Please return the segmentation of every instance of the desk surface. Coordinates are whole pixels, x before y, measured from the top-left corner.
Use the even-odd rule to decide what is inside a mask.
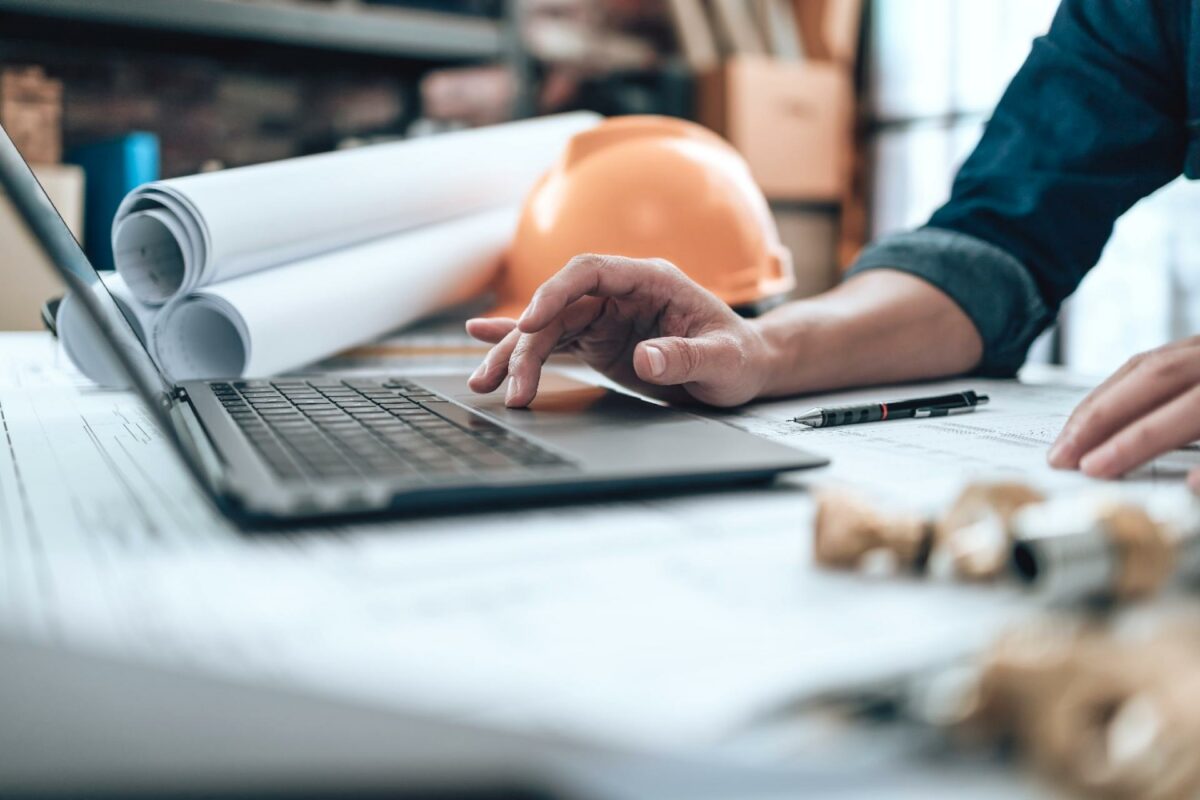
[[[830,468],[797,474],[764,489],[303,529],[249,537],[226,523],[194,488],[140,405],[128,395],[90,389],[61,364],[52,341],[40,334],[2,334],[0,338],[0,533],[5,577],[0,592],[0,632],[145,662],[214,673],[501,729],[528,731],[630,751],[744,760],[753,723],[808,692],[952,659],[981,646],[1027,607],[1023,599],[1004,591],[825,574],[809,563],[810,487],[839,482],[916,507],[937,505],[974,476],[1013,475],[1057,487],[1085,481],[1044,468],[1044,449],[1084,391],[1061,376],[1039,385],[971,379],[946,385],[984,390],[994,398],[988,409],[961,417],[808,432],[784,421],[816,403],[902,396],[932,387],[899,387],[770,403],[718,415],[731,425],[833,456]],[[1180,465],[1162,462],[1139,476],[1148,484],[1175,479]],[[753,750],[752,761],[779,766],[776,746]]]

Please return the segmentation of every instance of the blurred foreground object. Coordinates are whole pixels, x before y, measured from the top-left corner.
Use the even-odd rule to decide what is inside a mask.
[[[969,484],[941,517],[930,519],[909,512],[877,508],[867,501],[845,492],[825,492],[818,497],[814,531],[814,554],[818,563],[837,568],[860,568],[869,560],[878,565],[882,560],[894,570],[923,571],[927,568],[965,580],[984,581],[996,579],[1007,569],[1012,548],[1011,519],[1021,507],[1044,500],[1040,492],[1018,483],[997,482]]]
[[[969,484],[936,523],[934,550],[936,554],[933,569],[969,580],[991,580],[1002,574],[1007,568],[1012,547],[1011,519],[1022,507],[1044,501],[1045,497],[1040,491],[1016,482]]]
[[[889,513],[876,508],[849,493],[827,491],[818,496],[814,528],[814,548],[816,561],[821,565],[843,569],[856,569],[873,560],[894,571],[900,570],[919,571],[923,568],[928,555],[932,534],[931,524],[919,515],[902,513]]]
[[[1200,615],[1188,597],[1132,607],[1094,603],[1075,606],[1074,613],[1041,611],[968,660],[923,668],[897,677],[894,682],[859,687],[833,695],[834,704],[861,722],[897,722],[936,734],[941,743],[1020,756],[1058,784],[1083,797],[1184,800],[1200,793]],[[1044,602],[1139,599],[1160,593],[1171,578],[1200,576],[1200,501],[1183,489],[1140,496],[1109,490],[1048,499],[1035,489],[1017,482],[970,484],[938,518],[877,506],[843,492],[826,492],[818,498],[813,545],[818,564],[869,571],[882,562],[893,571],[949,571],[961,580],[996,580],[1012,572],[1039,591],[1036,596]]]
[[[1200,577],[1200,500],[1187,490],[1165,491],[1137,498],[1115,490],[1084,491],[1053,498],[1019,482],[969,484],[951,506],[934,520],[904,511],[881,508],[846,492],[826,492],[817,498],[813,551],[817,563],[836,568],[861,568],[873,551],[887,551],[894,569],[925,570],[970,581],[986,581],[1011,576],[1048,600],[1069,603],[1137,600],[1159,594],[1173,578],[1192,582]],[[919,529],[930,539],[924,546],[914,546],[910,541]]]
[[[574,135],[557,164],[536,184],[525,202],[500,284],[497,315],[518,317],[538,287],[580,253],[617,254],[633,258],[660,258],[668,260],[733,307],[753,304],[790,290],[793,284],[790,253],[781,244],[766,203],[738,154],[719,137],[693,123],[664,117],[634,116],[609,119],[591,130]]]
[[[1024,762],[1072,796],[1110,800],[1186,800],[1200,793],[1200,646],[1200,619],[1195,610],[1175,608],[1101,619],[1074,615],[1046,615],[1016,625],[972,658],[903,675],[889,685],[868,686],[827,696],[813,708],[839,710],[843,721],[871,724],[899,723],[906,738],[931,735],[936,750],[962,756],[981,755]]]
[[[980,678],[968,697],[958,729],[970,737],[1013,743],[1044,773],[1087,797],[1173,800],[1194,797],[1200,789],[1200,636],[1200,621],[1193,617],[1184,623],[1163,624],[1147,635],[1133,636],[1098,626],[1053,619],[1022,628],[1001,639],[984,657]]]
[[[1158,495],[1142,502],[1117,497],[1084,495],[1059,499],[1025,509],[1013,519],[1016,543],[1013,555],[1014,569],[1023,581],[1059,601],[1133,600],[1157,594],[1174,577],[1193,580],[1200,575],[1200,502],[1188,491]]]

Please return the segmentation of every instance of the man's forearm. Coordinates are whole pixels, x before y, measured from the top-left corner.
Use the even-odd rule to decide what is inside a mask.
[[[982,341],[974,324],[954,301],[926,281],[898,271],[881,269],[863,273],[822,295],[788,303],[754,320],[768,347],[770,370],[762,396],[780,396],[846,387],[933,378],[964,373],[978,365],[982,355]]]

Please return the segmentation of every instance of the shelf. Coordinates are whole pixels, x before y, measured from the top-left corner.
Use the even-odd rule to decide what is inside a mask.
[[[435,12],[387,8],[358,9],[328,8],[227,0],[0,0],[0,11],[176,33],[390,57],[438,60],[503,58],[505,42],[501,24],[494,20]]]

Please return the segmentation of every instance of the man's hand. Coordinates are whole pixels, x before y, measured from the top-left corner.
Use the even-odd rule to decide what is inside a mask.
[[[478,393],[494,392],[508,376],[507,406],[526,407],[536,395],[543,364],[554,351],[569,351],[613,380],[646,395],[673,401],[697,401],[718,406],[736,406],[758,396],[769,375],[767,344],[756,328],[670,263],[659,259],[639,260],[603,255],[579,255],[539,288],[519,320],[478,318],[466,323],[471,336],[494,345],[468,383]]]
[[[1200,439],[1200,337],[1193,337],[1135,356],[1089,395],[1072,414],[1049,454],[1050,465],[1064,469],[1079,469],[1092,477],[1114,478],[1168,451]],[[1200,468],[1189,473],[1189,482],[1194,489],[1200,489]]]

